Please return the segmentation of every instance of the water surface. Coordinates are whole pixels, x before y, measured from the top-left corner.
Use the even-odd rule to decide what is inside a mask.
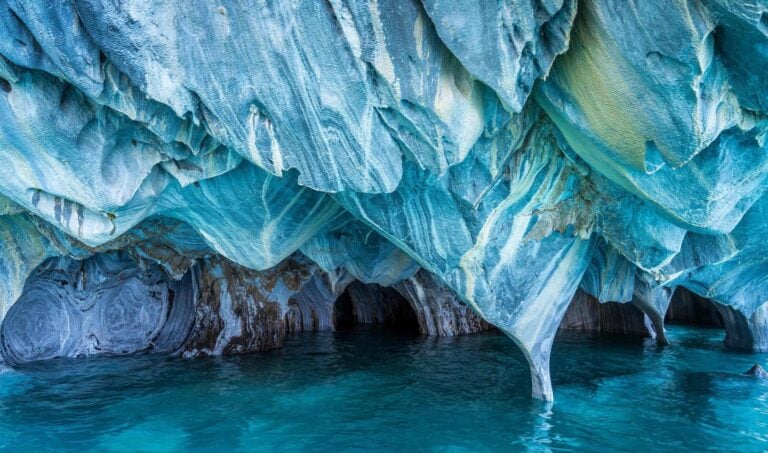
[[[339,451],[362,450],[443,451],[576,450],[598,451],[697,450],[760,451],[768,449],[768,383],[738,375],[758,362],[766,366],[768,355],[728,353],[721,348],[722,330],[670,327],[672,346],[661,349],[648,340],[592,339],[570,336],[558,338],[553,355],[552,369],[556,398],[554,405],[531,402],[528,369],[511,340],[494,333],[455,338],[423,338],[366,328],[344,333],[299,334],[290,338],[283,350],[246,356],[191,360],[154,356],[53,360],[0,374],[0,448],[17,451],[69,450],[146,451],[187,450]]]

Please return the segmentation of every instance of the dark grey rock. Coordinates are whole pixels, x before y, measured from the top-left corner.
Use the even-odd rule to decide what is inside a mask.
[[[743,374],[754,377],[760,379],[768,379],[768,372],[763,367],[758,364],[756,364]]]

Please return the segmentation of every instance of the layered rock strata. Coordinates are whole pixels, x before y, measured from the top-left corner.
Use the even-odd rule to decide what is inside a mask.
[[[295,254],[267,271],[253,271],[216,255],[202,258],[179,279],[175,279],[154,262],[134,259],[123,252],[107,252],[81,261],[62,257],[48,259],[30,275],[21,296],[5,317],[0,328],[0,359],[12,365],[51,358],[144,353],[164,353],[192,357],[250,353],[281,347],[287,334],[302,331],[329,331],[358,324],[387,324],[425,334],[449,336],[471,333],[490,328],[447,289],[432,281],[432,289],[441,296],[438,303],[431,297],[407,299],[398,292],[407,290],[416,293],[409,280],[399,283],[397,289],[356,281],[347,273],[328,273],[300,254]]]

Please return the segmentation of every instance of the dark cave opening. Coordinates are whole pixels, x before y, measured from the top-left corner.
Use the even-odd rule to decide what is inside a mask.
[[[614,336],[619,335],[640,338],[648,337],[649,333],[645,324],[644,315],[641,310],[629,303],[606,302],[600,303],[596,298],[581,290],[578,290],[571,302],[558,328],[559,335],[566,332],[570,334],[574,332],[592,335],[601,335]]]
[[[666,324],[677,324],[724,330],[724,336],[723,344],[728,349],[746,352],[768,352],[768,337],[765,333],[768,325],[768,305],[759,306],[751,311],[746,307],[730,304],[722,304],[714,300],[702,297],[682,287],[678,287],[672,297],[665,319]]]
[[[333,312],[335,329],[340,331],[352,329],[356,324],[355,309],[351,297],[347,291],[344,291],[336,300],[334,304],[334,308]]]
[[[722,315],[715,304],[710,300],[700,296],[683,287],[678,287],[675,291],[671,299],[665,318],[665,324],[672,325],[676,324],[705,327],[718,328],[724,328],[725,326]]]
[[[335,300],[333,313],[335,330],[340,331],[350,331],[359,326],[375,326],[384,327],[388,330],[417,335],[420,333],[418,318],[411,305],[399,292],[394,289],[373,284],[365,284],[358,281],[349,285],[341,295]]]

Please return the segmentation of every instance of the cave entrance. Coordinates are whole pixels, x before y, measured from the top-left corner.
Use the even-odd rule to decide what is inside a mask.
[[[700,296],[683,287],[678,287],[675,291],[671,299],[665,318],[665,324],[670,325],[684,325],[724,329],[725,325],[722,315],[714,303],[710,300]]]
[[[356,325],[356,315],[353,300],[346,289],[336,300],[334,304],[333,314],[334,316],[334,326],[337,331],[342,331],[351,330]]]
[[[373,284],[366,284],[356,281],[348,286],[345,290],[336,300],[334,304],[334,323],[336,331],[349,331],[358,326],[379,326],[399,332],[411,334],[420,334],[418,319],[410,303],[398,292],[394,289]]]
[[[750,352],[768,352],[768,306],[764,304],[753,311],[746,313],[738,307],[721,304],[715,301],[700,296],[684,288],[678,287],[673,295],[665,319],[665,323],[717,329],[724,332],[723,344],[729,349]]]
[[[649,333],[645,324],[644,315],[638,308],[629,303],[606,302],[601,304],[596,298],[581,290],[577,290],[558,328],[558,334],[568,334],[574,332],[585,333],[591,335],[597,335],[639,337],[648,337]]]

